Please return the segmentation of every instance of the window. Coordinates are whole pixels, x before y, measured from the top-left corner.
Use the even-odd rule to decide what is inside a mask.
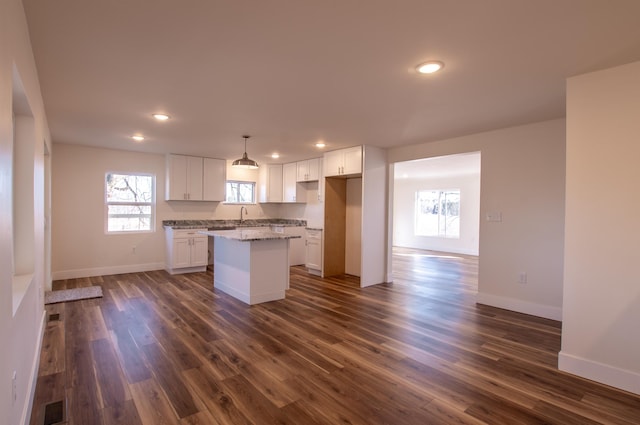
[[[106,229],[107,233],[116,232],[147,232],[154,230],[154,209],[155,191],[154,176],[142,174],[128,174],[106,173],[105,190]]]
[[[415,234],[419,236],[430,236],[452,238],[460,238],[460,189],[452,190],[431,190],[417,191],[415,205],[416,211]]]
[[[244,204],[255,203],[255,182],[227,181],[226,184],[226,203]]]

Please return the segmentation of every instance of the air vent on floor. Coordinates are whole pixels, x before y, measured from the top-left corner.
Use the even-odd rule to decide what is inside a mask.
[[[59,321],[60,319],[60,314],[58,313],[53,313],[55,314],[50,314],[48,320],[49,322],[54,321]]]
[[[45,406],[44,415],[44,420],[43,425],[53,425],[62,423],[64,420],[64,403],[62,400],[60,401],[50,403]]]

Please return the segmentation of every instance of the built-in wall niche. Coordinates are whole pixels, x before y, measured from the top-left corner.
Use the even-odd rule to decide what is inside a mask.
[[[35,267],[35,237],[34,180],[35,124],[32,110],[26,96],[23,84],[15,65],[13,69],[12,102],[13,128],[12,159],[12,220],[13,304],[13,314],[15,315],[33,279]]]

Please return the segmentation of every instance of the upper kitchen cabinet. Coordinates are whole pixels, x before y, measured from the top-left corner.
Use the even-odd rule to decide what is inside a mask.
[[[324,175],[325,177],[354,175],[362,173],[362,146],[358,146],[356,147],[342,149],[325,153],[324,156]]]
[[[321,167],[321,158],[314,158],[308,160],[300,161],[296,163],[297,167],[297,181],[300,182],[314,181],[318,181],[321,173],[320,167]]]
[[[203,159],[199,157],[169,154],[167,158],[166,191],[166,200],[202,200],[203,196]]]
[[[207,158],[203,158],[203,201],[219,201],[221,202],[225,200],[226,166],[226,161],[221,159]]]
[[[288,203],[302,203],[306,202],[306,190],[302,183],[297,181],[297,163],[290,163],[282,165],[283,177],[283,202]]]
[[[266,203],[276,202],[278,203],[283,201],[283,166],[280,164],[264,164],[259,167],[259,202]]]
[[[224,201],[224,187],[226,178],[225,174],[226,170],[226,162],[220,159],[206,158],[182,155],[170,154],[167,158],[166,183],[166,200],[211,201]]]

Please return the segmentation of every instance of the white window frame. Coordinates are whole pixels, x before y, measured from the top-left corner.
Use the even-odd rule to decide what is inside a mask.
[[[155,233],[156,209],[156,176],[150,173],[134,172],[123,172],[111,171],[104,174],[104,182],[104,232],[109,235],[120,234]],[[107,199],[107,176],[111,174],[120,175],[152,177],[152,198],[150,202],[109,202]],[[150,206],[150,221],[148,230],[109,230],[109,205],[122,205],[145,206]]]

